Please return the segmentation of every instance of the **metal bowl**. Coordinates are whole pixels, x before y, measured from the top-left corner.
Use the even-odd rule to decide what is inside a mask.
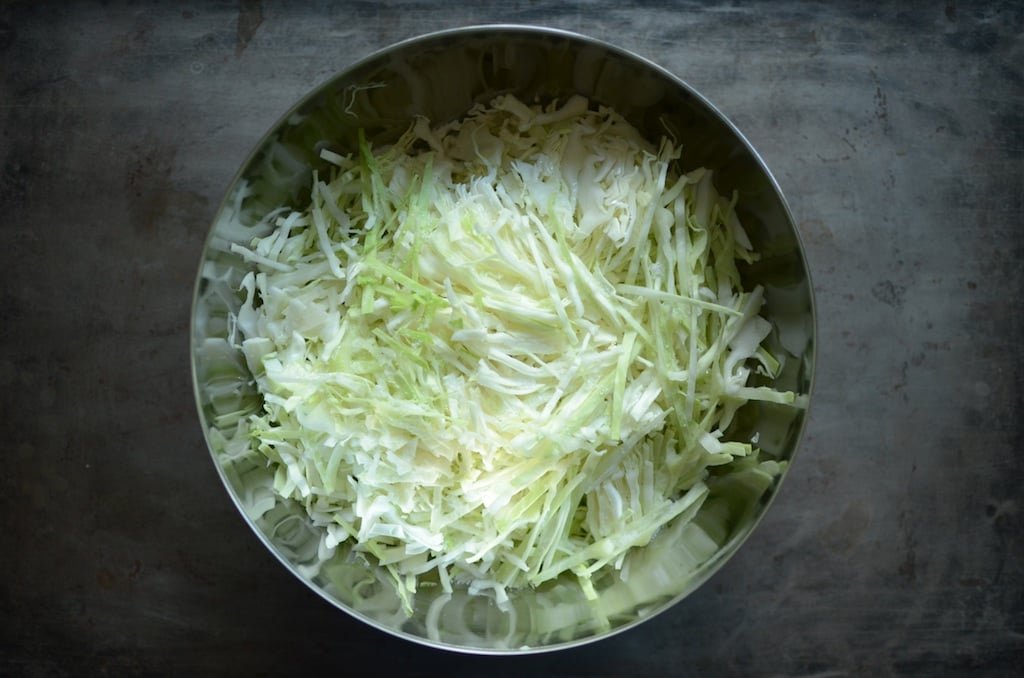
[[[307,95],[264,136],[237,174],[216,217],[204,248],[195,288],[192,323],[193,378],[200,419],[213,459],[227,490],[256,535],[291,572],[330,603],[373,626],[400,637],[440,648],[491,654],[535,652],[578,645],[631,627],[679,602],[719,569],[750,534],[777,491],[778,482],[728,506],[728,531],[714,555],[701,559],[650,543],[641,565],[676,573],[660,590],[634,590],[626,585],[605,582],[598,587],[598,601],[589,603],[578,588],[560,581],[542,589],[517,591],[505,612],[487,598],[457,590],[450,598],[421,587],[414,600],[414,614],[408,617],[382,571],[339,554],[327,567],[316,567],[319,534],[301,508],[264,491],[250,491],[252,475],[271,471],[235,454],[247,442],[235,435],[236,423],[258,409],[261,403],[241,355],[232,348],[233,314],[240,305],[239,282],[250,267],[229,248],[261,234],[258,218],[278,204],[307,204],[311,170],[320,166],[318,151],[328,139],[333,147],[355,149],[360,127],[375,145],[395,140],[418,114],[438,123],[462,117],[473,105],[510,91],[526,102],[580,94],[614,108],[652,140],[670,135],[683,143],[682,171],[701,166],[712,168],[719,193],[739,192],[738,214],[761,258],[742,270],[745,286],[764,285],[767,302],[763,312],[776,328],[769,340],[787,359],[775,386],[810,396],[815,328],[812,291],[799,237],[781,191],[761,159],[739,131],[702,96],[668,71],[628,51],[577,34],[528,26],[483,26],[439,32],[402,42],[365,58]],[[757,430],[762,454],[779,461],[790,461],[801,437],[805,410],[783,406],[750,403],[741,414],[747,436]]]

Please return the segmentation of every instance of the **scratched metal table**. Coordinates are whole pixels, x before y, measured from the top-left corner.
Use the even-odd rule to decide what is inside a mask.
[[[1006,675],[1024,663],[1022,313],[1024,242],[1024,10],[1014,2],[846,3],[640,3],[505,0],[463,5],[435,2],[33,4],[0,4],[0,295],[0,397],[5,431],[0,476],[0,673],[33,675],[132,674],[288,674],[378,666],[390,673],[624,675],[957,673],[971,668]],[[223,191],[255,140],[303,93],[367,52],[424,31],[487,22],[537,23],[584,32],[646,55],[684,77],[732,118],[762,153],[786,192],[806,243],[819,309],[818,388],[803,449],[772,510],[748,544],[711,582],[681,605],[640,628],[579,650],[522,658],[467,657],[423,649],[365,627],[327,605],[287,573],[250,534],[218,481],[196,422],[188,369],[188,324],[191,288],[202,241]]]

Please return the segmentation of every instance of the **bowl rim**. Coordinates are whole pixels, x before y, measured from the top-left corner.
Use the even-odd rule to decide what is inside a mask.
[[[368,625],[391,636],[430,648],[471,655],[504,656],[539,654],[579,647],[607,639],[633,629],[675,607],[715,576],[753,534],[774,502],[789,472],[789,468],[783,471],[761,501],[761,507],[740,537],[722,557],[719,550],[688,583],[685,590],[668,600],[659,603],[656,609],[611,629],[580,638],[544,645],[513,648],[487,648],[436,641],[387,626],[344,604],[299,572],[249,516],[214,451],[203,407],[197,370],[197,307],[203,282],[203,263],[213,237],[217,220],[230,200],[232,191],[270,140],[295,113],[330,90],[357,69],[377,59],[419,44],[450,37],[493,34],[524,34],[553,37],[600,48],[651,71],[682,89],[722,123],[749,154],[777,197],[795,238],[801,263],[806,276],[811,324],[808,383],[805,408],[794,436],[793,448],[788,459],[790,466],[802,446],[811,411],[817,376],[817,352],[818,322],[813,282],[803,239],[781,187],[760,154],[736,125],[707,98],[679,76],[649,58],[610,42],[575,31],[540,25],[512,23],[485,23],[437,30],[412,36],[376,49],[332,74],[307,92],[277,118],[248,153],[230,180],[214,213],[203,242],[192,290],[189,329],[189,359],[194,401],[205,444],[227,494],[245,523],[274,557],[301,583],[335,608]]]

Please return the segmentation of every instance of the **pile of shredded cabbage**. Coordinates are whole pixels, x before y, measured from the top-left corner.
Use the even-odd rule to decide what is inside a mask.
[[[450,592],[458,582],[503,604],[508,591],[570,576],[593,598],[595,575],[616,567],[673,519],[691,520],[708,494],[708,470],[756,453],[751,444],[722,440],[738,408],[751,399],[792,403],[793,394],[749,385],[752,369],[774,377],[780,364],[762,345],[771,327],[760,315],[762,290],[743,291],[735,262],[756,258],[735,214],[735,199],[718,195],[709,171],[674,172],[680,149],[666,139],[655,149],[618,114],[577,97],[541,108],[504,95],[459,121],[435,128],[421,119],[394,145],[347,156],[324,150],[330,176],[314,175],[309,208],[272,212],[273,232],[235,250],[255,265],[243,282],[246,300],[236,318],[241,348],[263,399],[263,409],[247,422],[252,450],[275,469],[274,492],[302,504],[315,524],[326,530],[320,556],[327,561],[341,542],[389,571],[406,606],[417,586],[428,582]]]

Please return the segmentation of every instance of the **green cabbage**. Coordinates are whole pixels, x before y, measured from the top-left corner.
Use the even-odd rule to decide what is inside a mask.
[[[753,370],[771,378],[781,365],[762,344],[772,328],[760,315],[762,289],[743,291],[736,263],[757,258],[735,213],[736,198],[717,194],[709,171],[675,172],[680,149],[666,139],[655,148],[619,115],[579,97],[541,109],[504,95],[459,121],[435,128],[421,119],[393,146],[376,150],[363,141],[357,155],[322,151],[330,176],[314,175],[308,209],[273,211],[270,234],[231,248],[254,265],[241,284],[245,297],[233,334],[262,395],[262,410],[241,423],[249,446],[231,454],[257,456],[274,469],[274,494],[302,503],[313,524],[324,530],[319,560],[331,559],[340,543],[388,570],[406,607],[418,584],[429,581],[449,593],[457,583],[506,603],[508,591],[567,577],[594,598],[593,577],[613,569],[628,579],[628,556],[669,524],[702,545],[714,542],[692,522],[709,495],[709,476],[740,461],[757,464],[754,444],[724,438],[737,410],[749,400],[792,403],[795,395],[751,384]],[[779,465],[765,461],[761,467],[777,474]]]

